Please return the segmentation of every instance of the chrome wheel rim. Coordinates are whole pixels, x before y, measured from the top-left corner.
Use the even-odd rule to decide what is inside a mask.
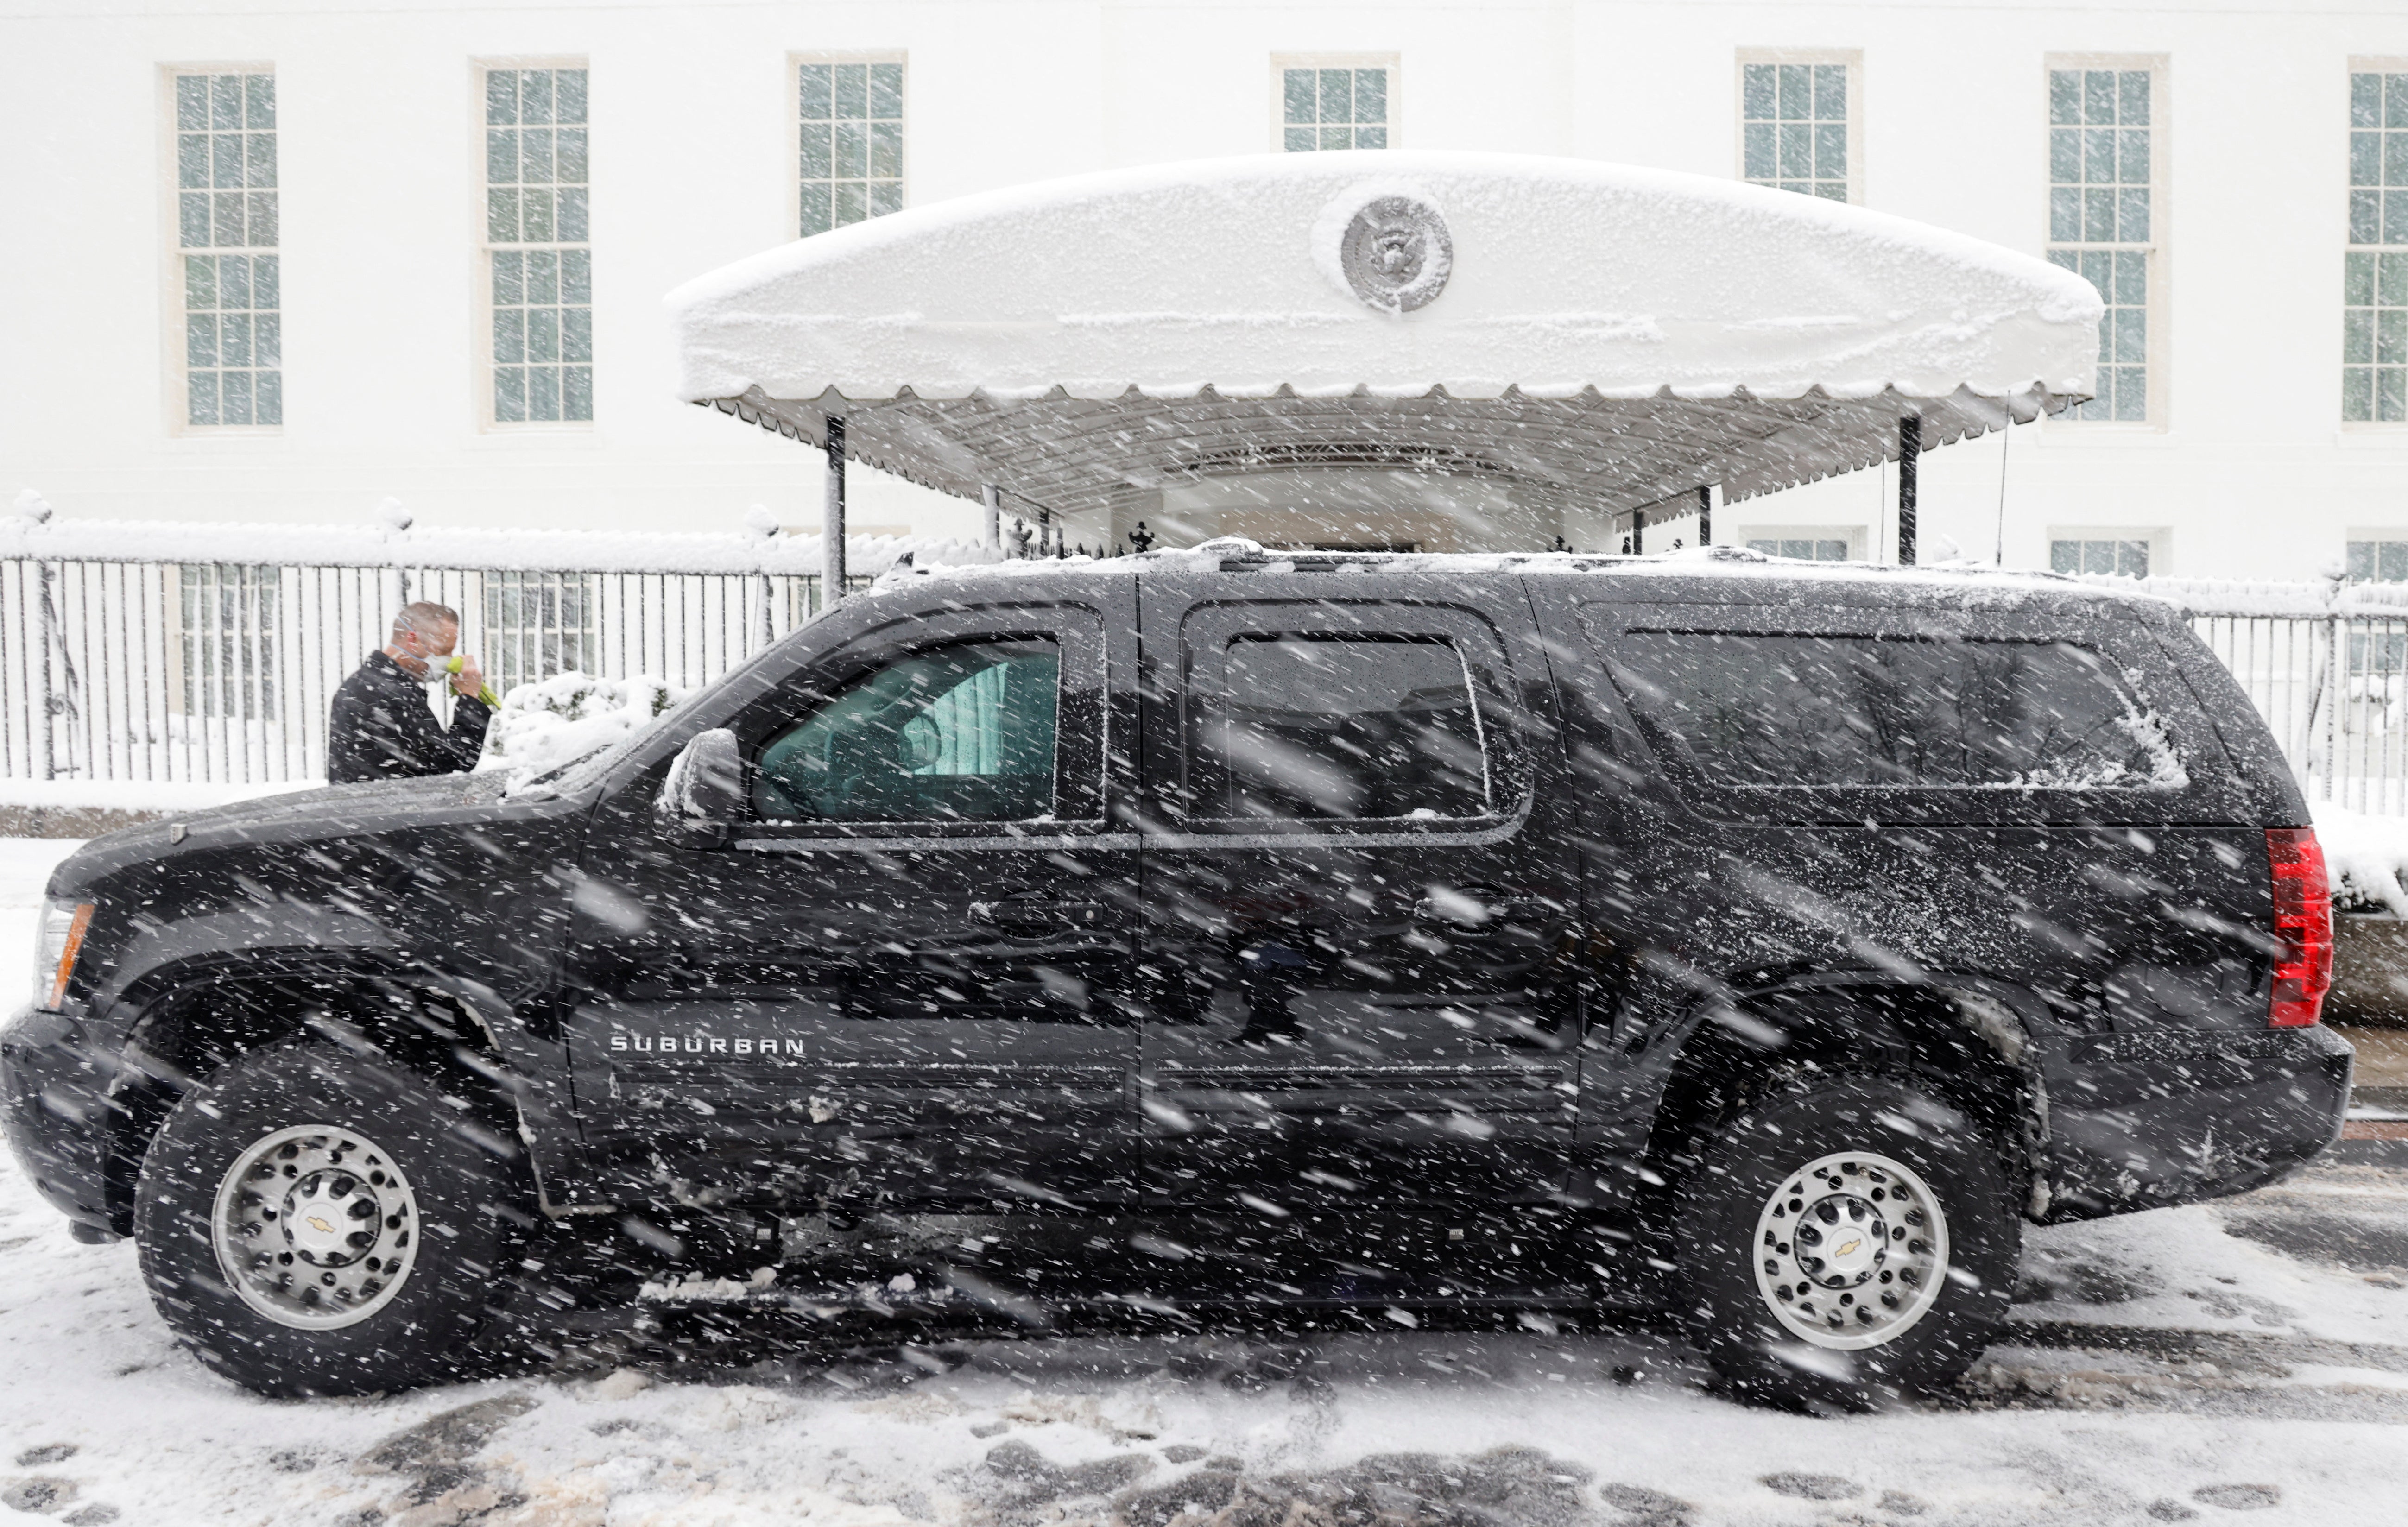
[[[1929,1310],[1948,1272],[1950,1249],[1945,1214],[1935,1192],[1909,1166],[1875,1152],[1854,1151],[1823,1156],[1786,1177],[1759,1215],[1755,1252],[1756,1284],[1768,1308],[1788,1332],[1814,1347],[1860,1350],[1892,1341],[1917,1323]]]
[[[421,1238],[414,1192],[393,1158],[357,1130],[309,1123],[276,1131],[254,1141],[233,1163],[218,1189],[211,1221],[213,1246],[228,1284],[253,1309],[282,1325],[314,1331],[346,1327],[368,1318],[394,1299],[411,1274]]]

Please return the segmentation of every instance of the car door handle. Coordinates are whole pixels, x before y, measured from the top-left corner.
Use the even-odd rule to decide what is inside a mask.
[[[1455,935],[1496,933],[1509,926],[1525,928],[1550,923],[1563,917],[1565,906],[1544,897],[1504,894],[1484,887],[1434,889],[1413,906],[1414,920]]]
[[[1039,933],[1094,924],[1100,917],[1100,904],[1090,901],[1059,900],[1033,897],[1010,897],[971,903],[968,911],[973,921],[1007,933]]]

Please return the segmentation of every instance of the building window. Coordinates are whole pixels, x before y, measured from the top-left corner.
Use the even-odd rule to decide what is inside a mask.
[[[2069,575],[2096,574],[2141,578],[2150,577],[2150,542],[2143,538],[2060,538],[2050,541],[2050,571]]]
[[[1750,183],[1840,201],[1855,200],[1851,158],[1851,63],[1837,58],[1805,63],[1774,55],[1741,61],[1742,178]]]
[[[275,79],[272,72],[181,73],[174,76],[177,178],[177,235],[183,308],[184,424],[194,427],[281,425],[278,174]]]
[[[897,210],[903,206],[904,63],[893,61],[862,63],[802,63],[798,67],[799,135],[799,232],[804,237]]]
[[[491,304],[492,417],[495,422],[586,421],[593,419],[593,344],[588,193],[587,74],[582,68],[490,69],[485,72],[486,165],[486,238]]]
[[[1383,66],[1286,66],[1280,69],[1282,110],[1281,145],[1286,152],[1390,148],[1391,101],[1391,68]]]
[[[2354,581],[2408,581],[2408,540],[2353,540],[2346,542],[2346,570],[2348,578]]]
[[[1749,539],[1745,544],[1748,549],[1769,556],[1796,560],[1842,562],[1849,559],[1849,542],[1843,538],[1799,537]]]
[[[2107,305],[2100,334],[2097,395],[2069,411],[2067,419],[2145,422],[2150,417],[2148,362],[2156,245],[2154,194],[2157,151],[2153,124],[2154,77],[2151,68],[2096,68],[2050,69],[2050,195],[2049,260],[2090,280]]]
[[[2345,421],[2408,421],[2408,73],[2353,72],[2350,82],[2350,173],[2348,249],[2345,257],[2343,414]]]

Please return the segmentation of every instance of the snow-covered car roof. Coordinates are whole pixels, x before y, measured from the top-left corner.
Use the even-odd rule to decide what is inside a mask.
[[[1061,513],[1098,512],[1124,497],[1219,473],[1318,466],[1404,467],[1512,478],[1521,495],[1595,509],[1642,507],[1713,482],[1734,500],[1892,457],[1901,414],[1920,413],[1928,447],[2055,410],[2092,391],[2100,302],[2087,281],[2033,257],[1884,213],[1714,178],[1577,160],[1499,154],[1383,151],[1258,156],[1173,164],[1057,180],[912,208],[781,247],[704,276],[669,293],[684,396],[819,445],[830,415],[846,420],[848,454],[880,468],[964,496],[989,483]]]
[[[927,586],[929,580],[975,584],[1061,575],[1142,576],[1158,574],[1309,572],[1455,577],[1501,574],[1596,577],[1628,580],[1637,598],[1664,598],[1663,588],[1692,590],[1711,578],[1824,586],[1838,603],[1929,604],[1971,609],[2017,605],[2038,598],[2128,607],[2171,619],[2183,607],[2130,579],[2086,578],[1966,562],[1904,565],[1785,559],[1735,547],[1694,547],[1645,555],[1562,552],[1414,552],[1298,551],[1267,548],[1242,536],[1223,536],[1192,547],[1112,557],[1030,558],[961,566],[900,560],[876,581],[873,595]]]

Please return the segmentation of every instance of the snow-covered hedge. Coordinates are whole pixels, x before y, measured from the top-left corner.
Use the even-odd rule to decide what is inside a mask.
[[[683,700],[687,692],[647,675],[614,680],[568,670],[537,683],[518,685],[502,697],[501,709],[489,731],[480,769],[508,769],[514,778],[529,778],[559,767],[609,746]]]
[[[2362,815],[2328,803],[2311,803],[2312,817],[2325,855],[2336,910],[2344,912],[2381,913],[2408,920],[2408,819]]]

